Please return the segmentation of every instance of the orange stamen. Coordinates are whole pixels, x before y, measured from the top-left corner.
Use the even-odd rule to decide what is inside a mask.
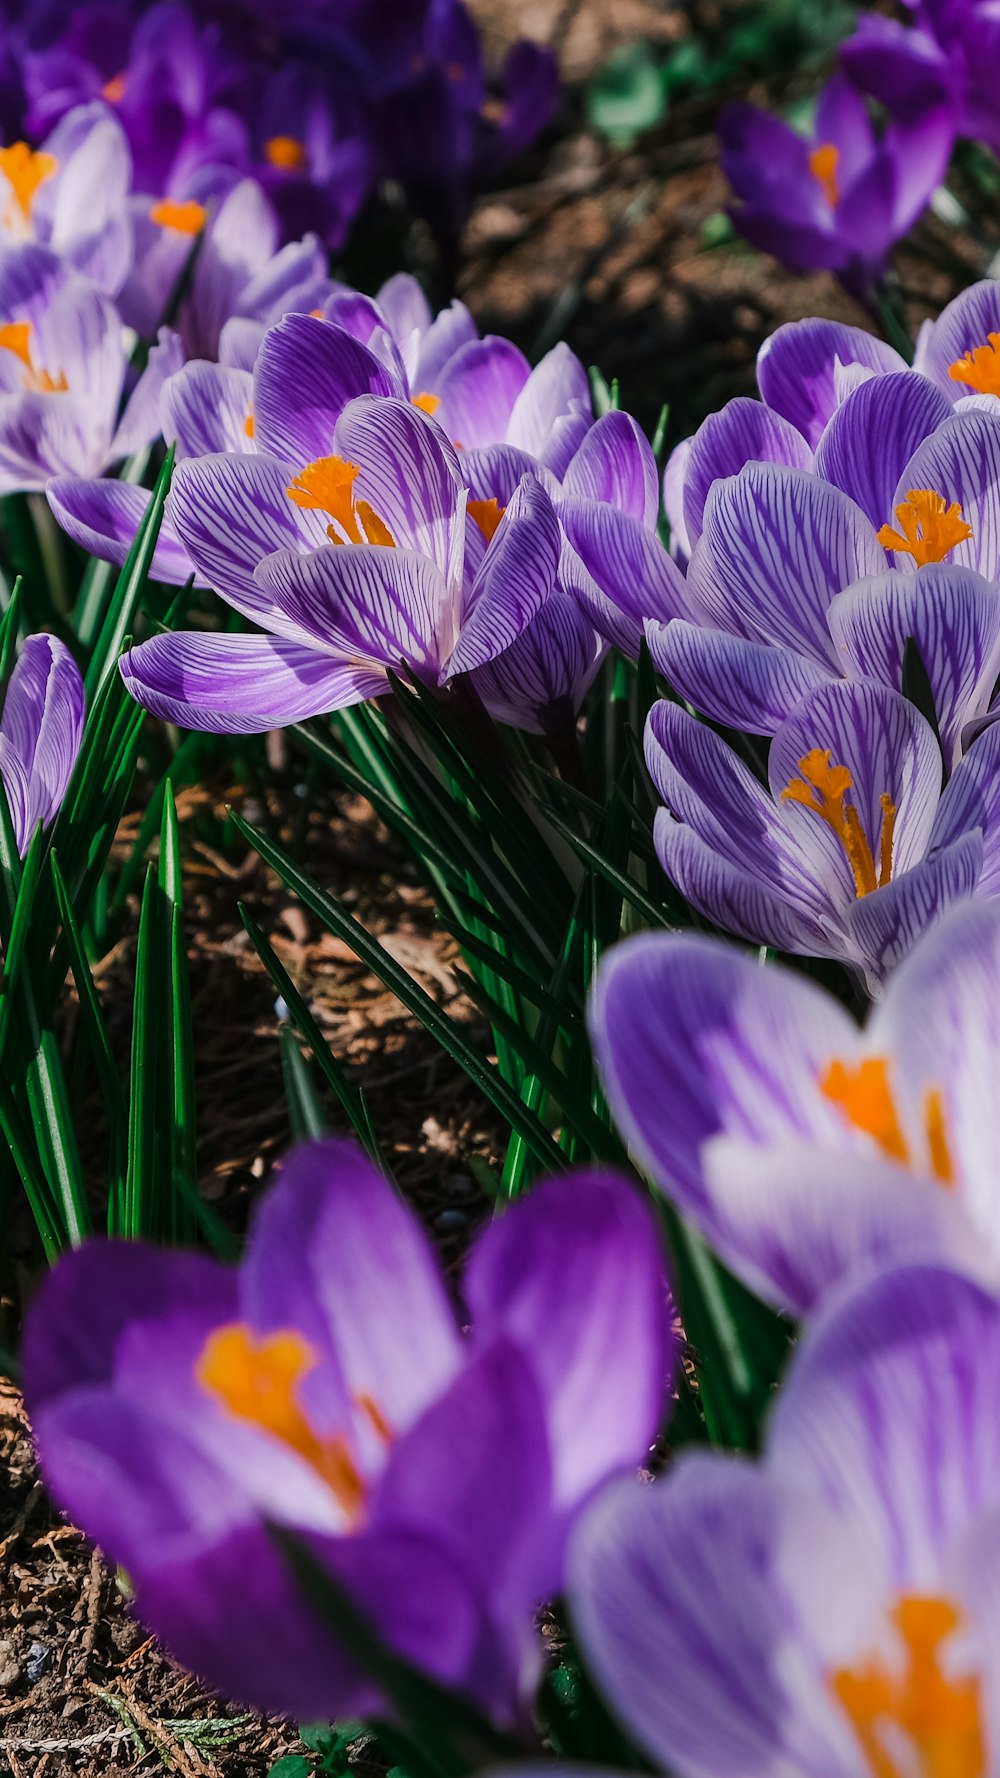
[[[932,490],[909,490],[905,501],[894,509],[901,529],[897,531],[887,524],[879,530],[878,540],[885,548],[911,555],[918,567],[942,561],[954,547],[974,536],[972,527],[964,520],[958,503],[947,504],[944,496]]]
[[[481,531],[487,542],[491,541],[501,522],[506,509],[499,506],[496,498],[480,500],[468,500],[467,511]]]
[[[298,1393],[303,1379],[315,1366],[318,1358],[307,1342],[294,1330],[283,1330],[258,1339],[244,1323],[232,1323],[216,1329],[208,1338],[196,1364],[196,1379],[235,1417],[249,1422],[295,1451],[322,1477],[352,1525],[360,1521],[367,1490],[355,1463],[347,1436],[320,1437],[313,1429],[302,1407]]]
[[[253,439],[255,435],[255,419],[253,413],[249,412],[244,420],[243,427],[244,432],[248,439]]]
[[[425,391],[411,397],[411,404],[430,416],[434,415],[441,404],[441,397]]]
[[[328,512],[345,535],[341,535],[331,526],[327,530],[334,543],[352,542],[394,547],[394,539],[382,520],[366,500],[355,501],[353,485],[360,470],[358,466],[335,456],[319,459],[305,466],[285,492],[300,508]]]
[[[956,1176],[947,1136],[942,1091],[937,1087],[930,1087],[924,1095],[924,1116],[929,1154],[933,1174],[940,1184],[950,1187],[955,1184]]]
[[[802,777],[792,780],[782,792],[782,798],[800,803],[825,821],[842,845],[853,875],[858,899],[891,880],[893,838],[896,809],[886,794],[881,799],[883,818],[880,848],[880,868],[877,876],[872,847],[862,828],[856,809],[844,799],[854,783],[846,767],[832,764],[831,750],[814,749],[799,760]]]
[[[965,384],[978,393],[1000,396],[1000,333],[992,332],[988,336],[988,343],[968,350],[965,354],[949,367],[949,377],[954,381]]]
[[[45,369],[38,369],[33,362],[30,346],[32,328],[30,322],[13,322],[0,326],[0,348],[13,352],[26,368],[22,381],[25,388],[37,393],[54,394],[67,392],[69,387],[65,373],[60,372],[54,377]]]
[[[105,83],[101,90],[102,96],[109,104],[119,104],[124,97],[127,87],[127,78],[124,72],[120,72]]]
[[[883,1056],[866,1057],[854,1067],[838,1059],[832,1060],[818,1081],[821,1093],[837,1107],[851,1126],[871,1138],[886,1157],[912,1168],[913,1160],[910,1147],[903,1129],[889,1076],[889,1060]],[[955,1184],[956,1176],[948,1142],[942,1090],[933,1085],[925,1092],[923,1101],[924,1129],[930,1172],[938,1184],[948,1188]]]
[[[267,139],[264,145],[264,153],[269,164],[278,169],[293,171],[297,171],[306,167],[308,163],[307,151],[303,143],[298,139],[288,135],[279,135]]]
[[[809,170],[820,186],[824,197],[831,209],[836,207],[841,196],[838,180],[838,170],[841,151],[833,144],[825,143],[819,145],[811,151],[808,158]]]
[[[206,207],[194,201],[179,202],[167,199],[153,205],[149,212],[150,219],[160,227],[193,236],[201,232],[205,225],[208,213]]]
[[[35,197],[40,186],[57,172],[59,163],[56,157],[42,151],[32,151],[27,143],[20,141],[0,150],[0,171],[7,178],[23,219],[29,221]]]
[[[904,1772],[919,1778],[983,1778],[986,1768],[980,1679],[975,1676],[953,1678],[941,1668],[941,1646],[962,1624],[958,1611],[948,1600],[932,1596],[902,1595],[891,1616],[903,1646],[904,1664],[899,1674],[877,1657],[856,1669],[840,1668],[831,1675],[831,1689],[848,1717],[873,1778],[901,1778]],[[897,1748],[905,1756],[902,1765],[897,1757]]]

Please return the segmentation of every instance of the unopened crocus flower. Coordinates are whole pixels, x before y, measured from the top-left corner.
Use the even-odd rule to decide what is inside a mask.
[[[915,116],[890,116],[881,136],[875,132],[864,97],[844,75],[837,74],[819,97],[812,137],[804,137],[783,121],[744,103],[724,110],[719,125],[722,164],[738,201],[732,213],[737,226],[752,243],[798,271],[829,269],[855,294],[864,297],[885,269],[892,246],[910,229],[945,174],[953,141],[953,110],[947,99]]]
[[[616,1482],[595,1504],[576,1539],[570,1562],[570,1608],[587,1664],[612,1709],[656,1767],[682,1778],[731,1778],[734,1773],[804,1778],[982,1778],[997,1771],[996,1573],[1000,1552],[996,1401],[1000,1390],[1000,1307],[993,1295],[958,1272],[915,1265],[887,1272],[843,1298],[806,1333],[771,1413],[762,1457],[757,1462],[702,1452],[683,1452],[653,1486]]]
[[[178,465],[168,503],[172,526],[203,578],[231,604],[270,633],[262,635],[170,634],[145,642],[122,657],[121,671],[133,695],[156,714],[191,727],[229,732],[256,732],[385,693],[390,670],[411,673],[435,688],[490,661],[517,639],[554,586],[559,556],[559,529],[549,498],[535,476],[524,475],[505,510],[468,504],[456,453],[436,424],[409,402],[370,395],[349,403],[331,430],[321,374],[294,410],[285,381],[276,382],[262,356],[254,379],[254,454],[206,457]]]
[[[115,462],[152,441],[159,432],[158,397],[163,378],[180,363],[175,341],[167,335],[152,351],[147,369],[138,381],[120,418],[119,410],[128,370],[122,326],[113,304],[94,284],[65,270],[46,248],[26,246],[0,253],[0,492],[43,490],[52,474],[95,476]]]
[[[691,904],[723,930],[791,953],[840,958],[861,971],[873,993],[894,965],[950,904],[975,892],[992,897],[1000,887],[996,858],[1000,857],[1000,730],[993,725],[977,738],[958,765],[942,795],[942,754],[930,725],[908,699],[870,680],[826,684],[802,698],[776,732],[768,754],[767,789],[721,738],[677,705],[660,702],[649,713],[645,746],[646,763],[664,806],[655,817],[654,838],[661,865]]]
[[[972,1266],[1000,1281],[1000,1198],[995,1161],[1000,1109],[987,1083],[1000,1067],[1000,906],[974,899],[949,911],[898,966],[862,1032],[833,996],[787,968],[767,966],[716,939],[684,934],[646,934],[617,946],[599,972],[590,1018],[601,1076],[616,1123],[644,1168],[741,1277],[780,1308],[803,1315],[848,1275],[920,1254]]]
[[[20,140],[0,148],[0,246],[32,242],[48,247],[70,268],[82,273],[112,295],[119,292],[132,260],[132,232],[126,208],[132,164],[124,134],[102,104],[80,107],[66,116],[37,150]]]
[[[392,1652],[469,1696],[501,1724],[520,1719],[539,1675],[542,1652],[533,1613],[563,1582],[565,1540],[583,1505],[610,1476],[640,1464],[660,1422],[671,1370],[670,1307],[652,1215],[631,1186],[613,1175],[581,1174],[545,1184],[487,1229],[473,1248],[462,1287],[472,1331],[460,1335],[437,1266],[415,1218],[368,1163],[344,1143],[327,1142],[299,1149],[258,1211],[240,1269],[132,1243],[90,1243],[62,1260],[35,1300],[25,1346],[26,1390],[44,1474],[60,1503],[130,1575],[139,1613],[177,1658],[229,1695],[302,1719],[385,1712],[376,1685],[300,1596],[267,1534],[268,1520],[295,1531]]]
[[[24,857],[39,821],[46,828],[58,813],[75,765],[81,741],[85,711],[84,691],[80,672],[67,647],[54,636],[39,633],[26,639],[9,681],[0,712],[0,771],[19,853]]]

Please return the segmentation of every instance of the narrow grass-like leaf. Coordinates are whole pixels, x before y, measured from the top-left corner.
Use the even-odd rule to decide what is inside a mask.
[[[158,876],[166,938],[170,1021],[167,1036],[168,1054],[164,1056],[169,1102],[161,1107],[168,1120],[172,1180],[180,1173],[194,1181],[196,1165],[195,1076],[187,959],[183,919],[181,862],[178,825],[172,786],[167,782],[164,790]],[[170,1228],[174,1240],[189,1240],[194,1233],[185,1204],[170,1191]]]
[[[292,1137],[294,1143],[319,1139],[328,1132],[322,1107],[306,1061],[294,1033],[289,1025],[283,1024],[279,1035],[282,1069]]]
[[[108,1035],[99,1000],[70,898],[60,869],[57,853],[50,853],[50,862],[60,915],[69,949],[70,962],[81,1010],[81,1019],[99,1079],[109,1119],[109,1221],[109,1233],[114,1233],[117,1226],[117,1212],[121,1207],[121,1195],[124,1189],[128,1134],[128,1104]]]
[[[88,697],[94,698],[112,672],[117,672],[117,661],[125,638],[131,630],[143,596],[159,532],[173,468],[174,448],[171,444],[158,476],[149,507],[138,530],[118,579],[96,641],[85,680]]]

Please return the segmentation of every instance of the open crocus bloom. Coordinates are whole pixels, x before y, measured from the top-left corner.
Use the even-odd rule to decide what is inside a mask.
[[[599,1064],[611,1108],[633,1151],[664,1191],[695,1221],[731,1267],[778,1307],[804,1314],[847,1274],[919,1252],[975,1265],[1000,1280],[1000,1195],[996,1166],[1000,1111],[989,1083],[1000,1064],[996,1011],[1000,998],[1000,907],[974,900],[951,910],[902,962],[862,1032],[834,998],[787,968],[764,966],[718,941],[686,935],[643,935],[618,946],[601,969],[590,1015]]]
[[[85,700],[80,672],[66,646],[52,635],[37,634],[26,639],[9,681],[0,716],[0,770],[19,853],[24,857],[38,823],[48,827],[59,810],[75,765],[83,731]]]
[[[725,109],[719,123],[722,165],[739,201],[732,212],[736,225],[752,243],[795,269],[830,269],[855,294],[864,295],[884,269],[892,244],[909,230],[945,174],[954,138],[953,108],[945,95],[913,117],[892,116],[880,138],[875,134],[864,97],[843,74],[835,75],[819,97],[812,139],[805,138],[781,120],[744,103]]]
[[[997,1398],[1000,1393],[1000,1307],[992,1294],[950,1269],[914,1265],[889,1272],[844,1298],[805,1335],[772,1413],[760,1462],[685,1451],[652,1487],[618,1482],[593,1505],[571,1553],[570,1605],[588,1664],[615,1712],[658,1767],[684,1778],[931,1778],[982,1778],[997,1771],[997,1623],[1000,1504]]]
[[[587,1173],[548,1183],[486,1230],[471,1253],[463,1289],[473,1332],[460,1337],[435,1261],[415,1219],[371,1166],[346,1145],[328,1141],[298,1150],[260,1209],[239,1271],[196,1257],[125,1243],[93,1243],[68,1255],[41,1289],[24,1347],[26,1387],[43,1468],[57,1498],[134,1580],[138,1610],[180,1660],[227,1693],[302,1719],[384,1710],[371,1683],[300,1598],[267,1536],[267,1520],[296,1529],[393,1651],[473,1698],[498,1721],[513,1721],[528,1700],[542,1662],[533,1609],[562,1585],[566,1536],[582,1505],[610,1475],[639,1464],[659,1425],[672,1365],[671,1313],[653,1217],[624,1179]]]
[[[951,903],[975,893],[993,897],[1000,889],[1000,729],[992,725],[972,744],[941,794],[942,756],[931,727],[907,699],[868,680],[826,685],[806,695],[777,729],[769,751],[767,790],[723,740],[677,705],[660,702],[649,713],[645,745],[647,767],[665,805],[656,816],[653,836],[663,870],[695,907],[725,931],[793,953],[840,958],[861,970],[872,993],[918,937]]]
[[[330,439],[317,381],[317,408],[292,414],[283,398],[275,406],[257,368],[254,404],[256,455],[209,457],[179,465],[169,501],[172,524],[200,573],[229,603],[272,633],[260,636],[174,634],[157,637],[124,655],[120,669],[134,696],[155,713],[193,728],[252,733],[378,695],[388,689],[387,670],[409,671],[433,687],[492,659],[517,639],[555,582],[560,536],[550,501],[536,478],[525,475],[504,512],[468,513],[456,454],[436,425],[411,404],[387,397],[362,397],[345,408]]]

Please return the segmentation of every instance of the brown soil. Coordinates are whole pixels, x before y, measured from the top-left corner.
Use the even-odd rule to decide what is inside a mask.
[[[711,130],[718,98],[680,103],[657,132],[628,150],[614,149],[585,127],[579,91],[570,90],[558,126],[528,160],[519,183],[492,192],[477,205],[464,236],[459,288],[485,327],[511,333],[530,351],[565,336],[586,361],[621,379],[623,404],[651,426],[663,401],[671,402],[671,437],[679,437],[732,394],[750,389],[758,344],[777,323],[813,312],[866,321],[827,276],[796,279],[733,240],[709,247],[707,227],[726,203]],[[235,902],[241,897],[270,937],[338,1056],[358,1073],[390,1161],[452,1268],[488,1207],[472,1168],[502,1160],[501,1131],[484,1105],[391,996],[270,877],[254,854],[220,839],[222,813],[230,802],[258,822],[264,812],[242,787],[219,782],[183,792],[179,799],[197,1065],[199,1190],[234,1227],[242,1226],[252,1194],[290,1139],[273,990],[240,925]],[[0,1391],[0,1773],[20,1778],[172,1771],[189,1778],[261,1778],[283,1753],[302,1750],[293,1729],[224,1704],[174,1667],[138,1627],[112,1576],[76,1531],[60,1522],[39,1486],[17,1391]],[[455,955],[412,871],[367,807],[355,799],[296,794],[298,767],[284,756],[268,795],[267,818],[288,829],[294,809],[309,808],[298,838],[312,875],[329,886],[481,1043],[487,1035],[454,976]],[[567,79],[579,83],[618,44],[639,37],[668,44],[689,30],[694,6],[651,0],[472,0],[496,51],[522,31],[559,44]],[[957,254],[968,278],[981,269],[981,249],[931,220],[899,267],[913,323],[954,293]],[[135,936],[123,936],[96,975],[115,1042],[128,1054]],[[27,1229],[14,1227],[10,1295],[0,1303],[0,1338],[10,1337],[27,1287]],[[98,1117],[87,1133],[87,1160],[97,1180],[104,1161]]]

